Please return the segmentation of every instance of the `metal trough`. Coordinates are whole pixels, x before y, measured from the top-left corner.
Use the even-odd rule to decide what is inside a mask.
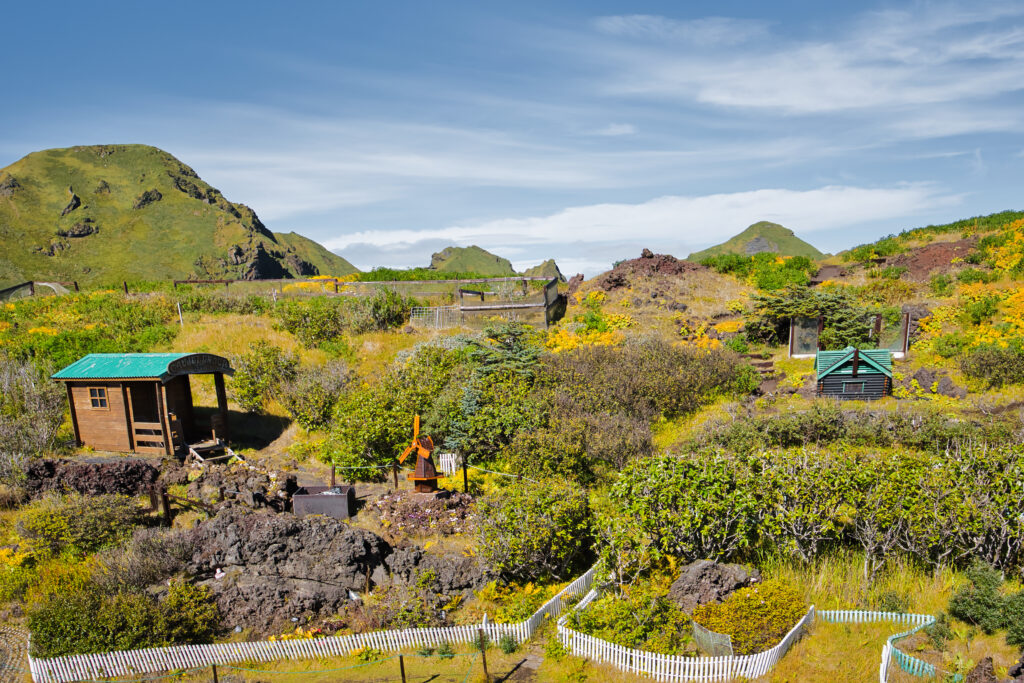
[[[301,517],[308,515],[318,514],[343,519],[349,519],[355,511],[355,486],[306,486],[298,489],[292,496],[293,513]],[[337,493],[327,493],[333,490]]]

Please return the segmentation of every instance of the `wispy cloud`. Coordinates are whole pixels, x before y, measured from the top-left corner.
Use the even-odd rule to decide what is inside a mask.
[[[607,34],[645,40],[653,39],[670,42],[679,42],[699,47],[730,45],[736,45],[767,34],[769,24],[763,21],[720,17],[710,17],[686,21],[673,20],[662,16],[635,14],[599,17],[594,23],[597,30]]]
[[[679,252],[723,240],[760,219],[778,222],[803,234],[857,226],[874,221],[907,217],[940,207],[957,205],[963,197],[945,194],[940,188],[926,184],[908,184],[889,188],[830,186],[804,191],[773,189],[695,196],[666,196],[635,204],[615,203],[571,207],[549,215],[488,221],[480,223],[454,225],[436,230],[368,230],[337,236],[325,241],[326,247],[343,252],[356,245],[364,249],[370,245],[382,250],[429,240],[438,243],[473,244],[514,257],[524,251],[538,261],[547,250],[563,245],[569,236],[585,237],[588,244],[621,243],[625,235],[631,242]]]
[[[695,49],[689,43],[653,44],[623,43],[608,51],[616,74],[608,87],[612,93],[674,98],[712,106],[767,110],[787,114],[816,114],[890,109],[894,110],[951,103],[987,102],[1000,95],[1024,91],[1024,27],[1018,25],[1024,15],[1024,5],[977,6],[965,11],[924,5],[911,10],[867,14],[843,33],[828,40],[759,42],[749,49]],[[605,18],[597,27],[605,34],[633,36],[642,31],[665,34],[674,23],[652,17]],[[709,37],[729,31],[707,27]],[[982,117],[981,126],[992,129],[990,117]],[[717,37],[710,45],[727,45]],[[1018,121],[1002,120],[1003,125],[1015,125]],[[753,34],[739,30],[744,39]]]
[[[595,135],[613,137],[634,135],[636,132],[636,128],[634,125],[626,123],[612,123],[593,132]]]

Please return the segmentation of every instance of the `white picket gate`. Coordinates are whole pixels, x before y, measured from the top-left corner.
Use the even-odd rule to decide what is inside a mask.
[[[498,624],[485,621],[479,624],[437,628],[423,628],[374,632],[309,639],[189,645],[85,655],[75,655],[44,659],[28,658],[32,679],[35,683],[63,683],[182,670],[207,668],[214,664],[228,664],[244,662],[264,662],[349,655],[354,651],[367,647],[389,651],[451,643],[468,643],[476,640],[481,629],[493,642],[508,634],[521,643],[529,639],[546,618],[553,619],[563,612],[567,599],[582,595],[591,589],[595,571],[593,567],[560,591],[525,621],[512,624]]]

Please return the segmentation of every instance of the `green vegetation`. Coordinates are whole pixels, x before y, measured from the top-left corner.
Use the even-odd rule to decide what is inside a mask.
[[[739,655],[752,654],[766,650],[778,643],[807,611],[807,606],[794,588],[779,580],[769,580],[760,584],[740,589],[728,597],[723,603],[700,605],[694,611],[693,620],[710,630],[719,633],[730,635],[734,653]]]
[[[686,260],[701,262],[705,259],[730,254],[740,255],[746,257],[758,252],[767,252],[777,256],[805,257],[810,260],[819,260],[825,255],[808,243],[795,236],[792,230],[771,222],[761,221],[750,226],[740,233],[723,243],[689,255]]]
[[[811,276],[817,271],[817,265],[806,256],[782,257],[770,252],[763,252],[749,257],[733,253],[726,253],[699,258],[699,263],[715,269],[718,273],[727,273],[748,281],[760,290],[769,291],[779,290],[792,285],[808,285]]]
[[[165,280],[189,278],[299,277],[317,274],[342,276],[356,271],[350,263],[296,233],[271,233],[248,206],[230,202],[196,175],[194,171],[164,151],[144,145],[101,145],[49,150],[33,153],[0,171],[0,177],[12,177],[18,184],[12,192],[0,197],[0,240],[6,247],[0,259],[0,283],[11,284],[27,280],[57,280],[102,285],[138,280]]]
[[[512,276],[516,274],[509,260],[495,255],[477,246],[473,245],[468,247],[448,247],[432,255],[430,269],[441,271],[468,273],[481,273],[488,277],[501,277]]]

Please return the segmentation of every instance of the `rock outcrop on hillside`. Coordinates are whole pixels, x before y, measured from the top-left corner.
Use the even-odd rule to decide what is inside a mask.
[[[691,614],[696,607],[704,604],[720,602],[737,590],[760,581],[760,573],[755,569],[749,571],[740,565],[734,564],[722,564],[709,560],[699,560],[681,568],[680,576],[671,585],[669,597],[686,612]]]

